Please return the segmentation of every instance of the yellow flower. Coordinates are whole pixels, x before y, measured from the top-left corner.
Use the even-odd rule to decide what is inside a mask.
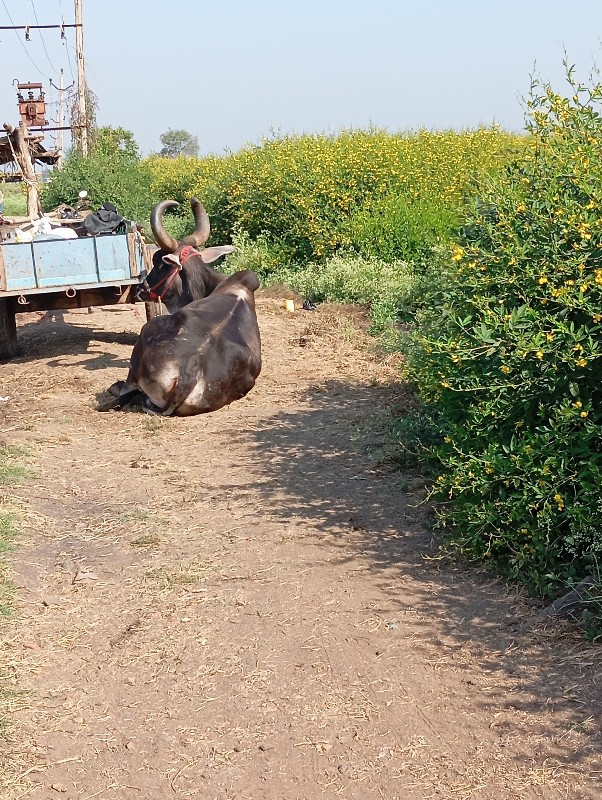
[[[524,203],[520,203],[517,207],[517,212],[522,212],[526,211],[526,206]]]
[[[548,282],[548,278],[545,276],[541,276],[538,281],[540,285],[544,285],[545,284]]]
[[[536,358],[540,360],[544,358],[544,354],[543,351],[539,350],[535,353]]]
[[[580,415],[582,418],[586,418],[588,415],[588,411],[582,411]]]
[[[502,369],[500,370],[506,374],[507,374],[511,372],[511,368],[507,365],[502,365],[500,369]]]
[[[452,260],[456,262],[460,261],[462,258],[464,253],[464,249],[458,245],[453,245],[452,250]]]
[[[585,358],[582,357],[578,359],[575,362],[577,366],[584,367],[586,366],[588,362],[587,361]]]
[[[574,407],[579,408],[583,407],[582,406],[582,402],[579,400],[574,403]]]

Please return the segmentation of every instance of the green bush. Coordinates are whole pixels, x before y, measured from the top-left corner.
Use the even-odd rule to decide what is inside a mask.
[[[417,330],[408,348],[408,371],[417,381],[423,398],[436,409],[446,441],[436,451],[441,471],[436,487],[440,519],[457,551],[471,559],[489,558],[499,569],[547,595],[595,569],[602,552],[602,438],[602,118],[599,112],[602,87],[577,85],[569,69],[570,98],[560,96],[547,84],[534,83],[529,103],[531,144],[500,176],[480,182],[480,201],[475,203],[460,240],[453,248],[448,266],[431,285]]]
[[[411,264],[404,262],[387,263],[374,258],[368,259],[353,253],[335,255],[324,262],[287,265],[282,253],[262,237],[253,240],[246,232],[234,235],[235,253],[228,258],[224,266],[230,273],[240,269],[250,269],[256,272],[264,286],[279,283],[285,284],[304,297],[316,302],[350,302],[369,307],[373,333],[388,333],[397,345],[398,334],[395,322],[408,316],[416,301],[420,280]]]
[[[449,240],[454,229],[458,225],[459,209],[444,204],[433,198],[419,200],[397,192],[390,192],[382,196],[377,194],[366,201],[362,207],[352,212],[346,227],[348,239],[354,249],[367,258],[376,256],[390,262],[401,260],[409,261],[420,267],[426,264],[433,256],[434,247]]]
[[[258,276],[262,285],[269,285],[280,281],[283,273],[286,269],[287,263],[281,252],[262,235],[252,239],[246,231],[236,231],[232,238],[232,242],[235,246],[235,251],[227,260],[224,266],[230,272],[245,269],[253,270]]]
[[[54,171],[50,180],[43,189],[41,197],[44,209],[48,211],[63,203],[76,206],[80,190],[87,190],[92,208],[96,210],[105,202],[113,202],[123,217],[147,224],[153,203],[151,195],[151,173],[146,162],[140,159],[138,148],[129,131],[105,127],[97,130],[90,155],[85,159],[76,149],[70,152],[62,169]]]
[[[352,255],[335,255],[324,263],[311,263],[297,269],[282,270],[279,274],[279,279],[306,297],[316,301],[350,302],[369,306],[375,331],[382,331],[399,316],[406,300],[412,293],[415,281],[413,267],[403,262],[387,263],[374,258],[368,259]]]

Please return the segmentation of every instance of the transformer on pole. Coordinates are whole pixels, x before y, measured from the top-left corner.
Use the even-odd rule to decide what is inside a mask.
[[[28,128],[36,126],[43,127],[48,125],[48,121],[46,118],[46,105],[41,83],[17,83],[16,85],[19,111],[22,123]],[[34,90],[37,90],[37,96],[34,95]],[[27,91],[27,97],[23,94]]]

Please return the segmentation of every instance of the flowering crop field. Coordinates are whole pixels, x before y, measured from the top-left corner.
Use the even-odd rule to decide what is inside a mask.
[[[437,229],[437,221],[444,217],[443,230],[449,228],[471,191],[475,174],[495,171],[506,162],[521,140],[492,127],[462,132],[420,132],[394,135],[381,131],[351,131],[336,136],[308,135],[269,140],[221,158],[149,158],[153,196],[185,202],[195,195],[203,200],[211,217],[216,238],[230,238],[237,229],[253,238],[262,235],[281,252],[283,259],[300,263],[323,260],[343,248],[379,257],[386,243],[365,219],[377,215],[385,225],[396,218],[415,215]],[[387,261],[404,254],[392,252]]]

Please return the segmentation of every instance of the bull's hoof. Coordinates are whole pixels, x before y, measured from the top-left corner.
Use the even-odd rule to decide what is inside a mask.
[[[110,399],[98,405],[96,410],[100,412],[106,412],[114,409],[120,406],[118,397],[111,397]]]
[[[107,390],[108,393],[115,397],[119,396],[122,390],[125,385],[125,381],[120,380],[111,385]]]
[[[143,412],[150,415],[155,416],[164,416],[164,410],[155,405],[148,397],[145,397],[142,408]]]

